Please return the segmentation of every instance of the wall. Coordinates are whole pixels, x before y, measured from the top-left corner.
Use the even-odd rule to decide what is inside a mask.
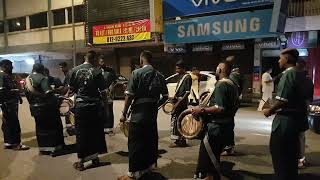
[[[0,0],[0,20],[3,20],[4,16],[3,18],[3,0]]]
[[[304,31],[319,30],[320,28],[320,16],[308,16],[306,17],[288,18],[287,17],[285,32],[291,32]]]
[[[320,56],[320,47],[316,48],[309,49],[308,64],[309,74],[312,74],[314,81],[315,92],[314,93],[315,96],[320,96],[320,60],[319,62]]]
[[[39,30],[28,32],[20,33],[22,32],[16,33],[12,33],[8,34],[8,46],[28,45],[32,44],[36,44],[49,43],[49,41],[48,30],[44,29],[45,30]]]
[[[48,1],[46,0],[6,0],[7,12],[7,17],[8,19],[18,17],[34,14],[37,12],[41,12],[49,10],[48,9]],[[53,0],[53,1],[57,1],[57,0]],[[58,0],[58,1],[62,1],[60,0]]]
[[[58,28],[53,27],[53,33],[52,31],[53,37],[53,42],[71,41],[73,40],[73,38],[72,27],[68,27]],[[84,40],[85,38],[84,25],[78,25],[80,26],[76,26],[75,30],[76,34],[76,40]]]
[[[51,3],[51,8],[54,9],[60,9],[66,7],[71,7],[72,5],[72,0],[52,0]],[[74,0],[74,4],[75,6],[78,5],[83,4],[83,0]]]
[[[4,35],[2,34],[0,34],[0,47],[4,47],[5,46],[4,39]]]

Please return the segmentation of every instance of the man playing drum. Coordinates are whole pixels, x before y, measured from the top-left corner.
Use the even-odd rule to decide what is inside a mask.
[[[205,136],[201,143],[199,153],[198,163],[196,171],[196,177],[202,177],[204,176],[206,180],[215,180],[220,179],[220,156],[225,146],[232,140],[233,136],[234,118],[235,114],[238,109],[238,103],[239,99],[237,86],[229,79],[229,77],[231,70],[231,64],[227,62],[223,62],[218,65],[216,72],[216,75],[219,80],[216,84],[214,94],[210,99],[209,107],[199,107],[192,109],[192,114],[195,116],[199,116],[206,115],[207,127],[206,126],[207,131]]]
[[[166,101],[168,97],[168,90],[163,75],[153,68],[151,64],[152,56],[151,52],[147,51],[143,51],[140,56],[140,63],[142,67],[134,71],[128,83],[128,88],[126,92],[125,104],[122,117],[120,121],[125,123],[130,103],[132,112],[129,124],[128,146],[129,154],[129,171],[127,175],[118,178],[118,180],[123,180],[138,179],[151,171],[153,166],[157,163],[158,153],[158,139],[157,118],[159,105]],[[160,100],[160,95],[162,95],[162,99]]]
[[[174,98],[181,101],[187,92],[189,94],[191,89],[192,83],[192,79],[190,74],[186,73],[186,64],[181,60],[176,63],[176,72],[179,74],[180,78],[178,82],[177,81],[177,85]],[[186,147],[187,145],[186,140],[179,132],[177,128],[177,120],[180,115],[183,111],[187,109],[188,101],[188,99],[185,99],[186,102],[183,102],[179,103],[179,107],[176,107],[174,113],[172,114],[171,121],[171,139],[175,141],[174,143],[170,144],[169,148],[182,147]]]

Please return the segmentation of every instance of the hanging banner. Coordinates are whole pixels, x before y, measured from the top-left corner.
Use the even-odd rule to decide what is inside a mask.
[[[144,20],[126,22],[114,24],[102,25],[97,26],[93,26],[93,44],[97,45],[102,44],[122,43],[123,42],[133,42],[137,41],[150,40],[151,38],[151,26],[149,18]]]
[[[171,44],[188,43],[203,42],[218,41],[229,40],[244,39],[259,38],[276,36],[276,34],[270,32],[270,27],[272,16],[272,9],[268,9],[266,10],[259,10],[252,12],[248,12],[234,13],[221,15],[200,17],[198,18],[193,18],[185,20],[171,21],[167,21],[165,24],[165,43]]]
[[[194,15],[208,13],[226,11],[230,10],[247,8],[260,6],[271,5],[274,3],[274,0],[163,0],[164,19]]]

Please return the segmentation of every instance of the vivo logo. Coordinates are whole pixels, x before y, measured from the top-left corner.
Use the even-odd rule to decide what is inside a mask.
[[[208,6],[211,1],[212,3],[212,4],[216,5],[220,3],[222,1],[226,2],[227,3],[231,3],[236,1],[238,0],[191,0],[194,6],[197,7],[201,6],[202,5]]]

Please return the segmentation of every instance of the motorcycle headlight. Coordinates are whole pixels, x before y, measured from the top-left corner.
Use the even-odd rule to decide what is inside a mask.
[[[312,113],[320,113],[320,106],[314,105],[310,105],[309,107],[309,111]]]

